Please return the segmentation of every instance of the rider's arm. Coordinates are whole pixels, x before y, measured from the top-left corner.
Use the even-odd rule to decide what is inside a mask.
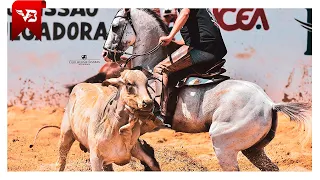
[[[174,40],[174,42],[180,45],[184,45],[185,43],[183,39],[179,40]]]
[[[183,9],[182,9],[174,24],[174,25],[169,35],[169,37],[174,38],[174,37],[185,24],[189,17],[190,11],[190,9],[189,8],[185,8]]]

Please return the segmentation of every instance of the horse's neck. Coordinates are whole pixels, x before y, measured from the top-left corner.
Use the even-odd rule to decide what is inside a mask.
[[[158,45],[159,39],[162,35],[165,35],[164,32],[162,33],[156,30],[150,30],[154,32],[144,32],[146,31],[137,32],[137,38],[133,48],[133,53],[136,54],[140,54],[145,53],[156,47]],[[133,60],[133,66],[141,66],[147,69],[153,69],[160,61],[166,57],[165,49],[161,46],[157,51],[150,55],[139,56]]]
[[[134,11],[136,12],[131,14],[133,19],[135,15],[135,19],[133,22],[136,29],[136,41],[133,48],[133,54],[140,54],[145,53],[149,51],[157,46],[159,42],[159,38],[167,34],[163,31],[158,23],[151,15],[147,15],[146,12],[140,11]],[[172,51],[167,48],[169,47],[160,47],[157,51],[150,55],[139,56],[133,60],[132,65],[133,67],[137,66],[141,66],[146,69],[151,70],[160,62],[166,58],[168,53]]]
[[[134,68],[136,66],[141,66],[149,70],[154,68],[158,63],[165,59],[168,55],[172,53],[180,47],[181,46],[173,42],[166,47],[160,47],[157,51],[150,55],[140,56],[134,59],[132,64]],[[137,53],[139,54],[144,53],[149,51],[158,45],[158,40],[161,36],[152,36],[152,37],[148,39],[144,39],[136,43],[133,49],[133,53]]]

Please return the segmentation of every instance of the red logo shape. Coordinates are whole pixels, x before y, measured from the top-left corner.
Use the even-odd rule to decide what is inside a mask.
[[[269,30],[269,26],[264,9],[259,8],[255,9],[251,8],[244,8],[239,10],[236,15],[236,23],[234,24],[226,24],[224,20],[224,15],[228,12],[234,13],[238,10],[235,8],[226,8],[224,9],[213,9],[213,13],[216,17],[217,21],[221,28],[227,31],[233,31],[239,29],[247,31],[253,29],[255,26],[259,18],[261,19],[262,25],[264,29],[265,30]],[[247,12],[253,12],[253,15],[250,16],[245,14]],[[257,29],[261,29],[261,25],[256,25]],[[248,19],[250,23],[245,23]]]
[[[43,0],[16,0],[12,5],[12,25],[11,40],[13,40],[26,28],[27,28],[40,40],[41,40],[42,30],[42,8],[46,8],[46,2]]]

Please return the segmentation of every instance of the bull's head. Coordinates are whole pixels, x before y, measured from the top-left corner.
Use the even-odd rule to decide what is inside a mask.
[[[148,80],[146,76],[142,71],[138,70],[124,70],[119,78],[113,78],[105,80],[102,84],[105,86],[110,85],[117,86],[120,91],[120,98],[124,101],[125,105],[132,109],[140,111],[151,111],[153,107],[153,101],[150,96],[148,92],[147,87]]]

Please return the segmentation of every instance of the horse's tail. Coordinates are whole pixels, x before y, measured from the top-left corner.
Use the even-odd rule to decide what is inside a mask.
[[[99,72],[99,73],[89,78],[82,82],[81,83],[102,83],[106,78],[106,73],[102,72]],[[69,93],[70,94],[75,86],[80,83],[76,83],[77,84],[67,85],[64,87],[67,88]]]
[[[309,103],[301,103],[294,102],[290,103],[282,103],[274,104],[272,109],[278,112],[282,112],[286,115],[289,116],[290,120],[293,121],[300,122],[306,124],[310,119],[309,117],[311,109],[311,104]]]
[[[311,119],[312,113],[312,104],[310,103],[305,103],[292,102],[288,103],[282,103],[274,104],[273,106],[273,110],[277,112],[281,112],[288,116],[290,119],[290,121],[293,121],[298,123],[300,131],[297,135],[302,146],[305,146],[309,141],[312,134],[312,117]]]
[[[58,126],[51,125],[47,125],[42,127],[38,130],[38,131],[36,135],[32,144],[31,143],[29,147],[32,148],[34,145],[37,137],[41,130],[45,129],[46,128],[51,128],[51,127],[59,129],[61,128]]]

